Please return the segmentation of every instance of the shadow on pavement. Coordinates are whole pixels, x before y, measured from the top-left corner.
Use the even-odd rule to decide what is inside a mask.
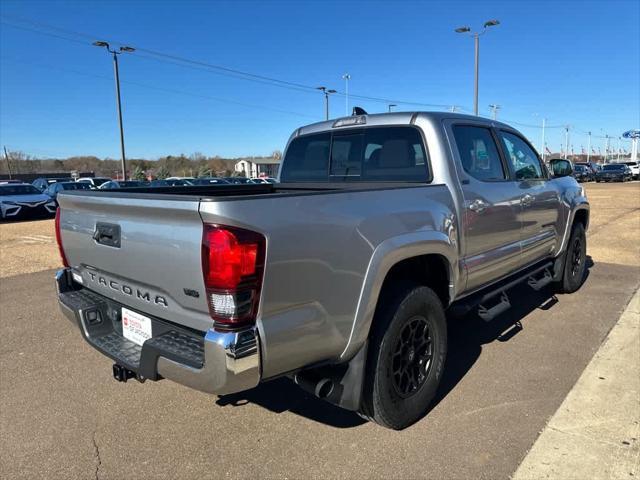
[[[509,295],[512,300],[512,308],[490,322],[485,322],[474,312],[458,318],[448,317],[448,351],[445,371],[438,391],[425,416],[443,400],[471,369],[482,353],[482,346],[494,341],[507,342],[525,328],[520,321],[535,309],[550,310],[559,302],[551,286],[536,292],[524,284],[509,290]],[[252,402],[275,413],[290,412],[324,424],[338,428],[353,428],[366,422],[354,412],[345,410],[318,399],[302,390],[287,378],[281,378],[262,384],[251,390],[219,397],[216,402],[219,406],[229,406],[240,407]],[[595,263],[588,255],[585,282],[589,275],[589,270]]]

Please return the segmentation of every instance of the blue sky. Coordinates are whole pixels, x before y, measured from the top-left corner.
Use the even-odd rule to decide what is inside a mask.
[[[112,64],[108,53],[90,45],[93,37],[144,49],[120,58],[127,156],[154,158],[162,155],[197,152],[226,156],[259,155],[283,148],[289,135],[297,126],[324,119],[321,93],[299,88],[282,88],[268,82],[250,81],[215,70],[151,55],[152,51],[309,86],[323,85],[344,92],[343,73],[350,73],[349,91],[353,94],[444,106],[432,107],[399,104],[398,110],[440,110],[454,104],[471,111],[473,100],[473,39],[453,32],[460,25],[480,28],[486,19],[497,18],[502,22],[481,37],[480,112],[489,116],[488,104],[501,104],[498,118],[516,123],[538,148],[542,129],[523,125],[540,125],[543,117],[547,119],[546,135],[548,146],[556,152],[565,138],[561,125],[571,125],[571,143],[577,151],[587,144],[587,131],[593,131],[593,147],[603,146],[605,133],[615,137],[640,125],[640,2],[634,0],[607,1],[329,2],[165,2],[28,1],[2,0],[0,8],[0,144],[44,158],[87,154],[118,158],[119,147]],[[373,112],[387,111],[386,103],[352,98],[350,102]],[[337,94],[331,100],[331,117],[345,115],[345,97]]]

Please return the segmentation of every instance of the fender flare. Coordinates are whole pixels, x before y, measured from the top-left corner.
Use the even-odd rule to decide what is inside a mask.
[[[443,232],[433,231],[419,231],[389,238],[378,245],[373,253],[366,271],[349,339],[339,359],[347,360],[357,353],[362,346],[367,340],[381,289],[384,281],[391,268],[401,261],[418,256],[433,254],[439,255],[445,258],[448,266],[449,290],[450,298],[453,298],[460,274],[457,261],[458,255],[458,247],[454,236],[453,240]]]

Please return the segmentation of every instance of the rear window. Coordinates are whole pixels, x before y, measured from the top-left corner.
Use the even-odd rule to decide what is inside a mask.
[[[362,181],[380,182],[391,181],[428,182],[430,176],[428,168],[427,153],[418,130],[412,127],[371,127],[308,135],[296,138],[289,145],[284,159],[280,181],[285,182]]]

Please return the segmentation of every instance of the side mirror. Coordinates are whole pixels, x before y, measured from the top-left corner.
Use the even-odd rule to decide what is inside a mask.
[[[570,161],[565,159],[552,159],[549,163],[554,177],[562,177],[569,176],[573,173],[573,169],[572,165]]]

